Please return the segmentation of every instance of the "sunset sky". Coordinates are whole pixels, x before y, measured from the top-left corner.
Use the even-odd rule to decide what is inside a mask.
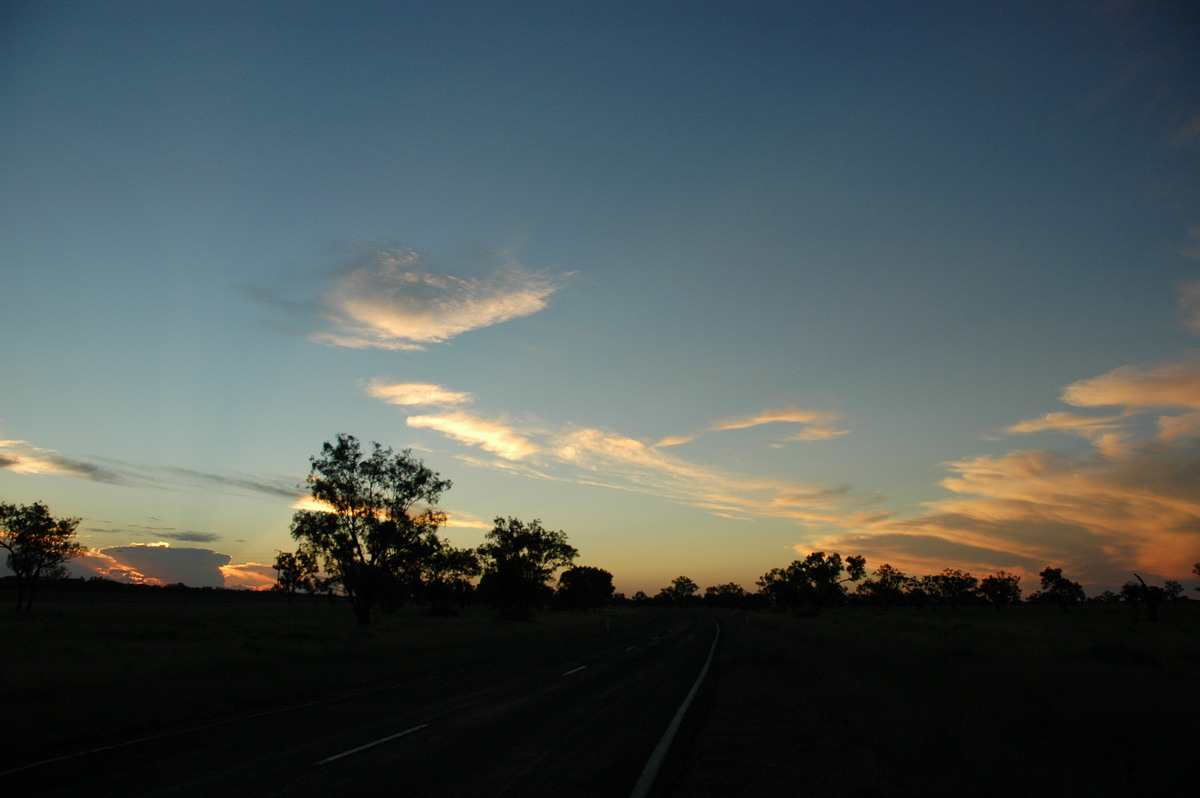
[[[45,501],[56,515],[81,516],[79,574],[242,587],[268,583],[275,551],[295,548],[288,527],[313,455],[339,432],[408,449],[454,483],[442,500],[454,544],[476,545],[499,514],[564,529],[583,563],[612,571],[618,590],[655,592],[681,573],[704,586],[754,579],[815,549],[859,555],[915,573],[1017,571],[1027,592],[1047,564],[1097,591],[1142,576],[1198,584],[1189,571],[1200,556],[1200,8],[1193,2],[304,2],[14,2],[0,11],[0,502]]]

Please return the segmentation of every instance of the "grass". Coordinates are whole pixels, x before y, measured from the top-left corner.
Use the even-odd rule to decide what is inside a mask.
[[[772,613],[726,613],[704,717],[682,757],[685,768],[676,795],[802,794],[811,796],[1002,795],[1046,790],[1069,795],[1105,795],[1164,788],[1188,776],[1200,712],[1200,606],[1164,607],[1157,622],[1137,621],[1125,606],[1089,605],[1063,612],[1053,607],[970,608],[937,611],[840,609],[811,619]],[[45,592],[29,615],[16,615],[0,592],[0,709],[9,721],[0,725],[0,748],[13,760],[111,739],[543,651],[645,619],[644,611],[612,608],[601,613],[542,613],[536,623],[500,622],[480,607],[456,617],[432,617],[415,607],[380,616],[369,630],[360,630],[347,606],[258,595],[119,595]]]
[[[20,723],[0,723],[0,749],[14,756],[80,741],[95,742],[272,706],[531,653],[639,620],[633,611],[608,610],[603,613],[544,613],[537,622],[497,622],[486,609],[470,609],[460,616],[432,617],[417,607],[377,616],[369,629],[359,629],[347,605],[260,595],[111,596],[102,594],[57,594],[48,591],[40,595],[32,613],[0,612],[0,700],[4,718],[21,718]],[[0,607],[7,609],[6,596],[0,592]]]
[[[709,714],[686,755],[688,771],[679,795],[763,794],[769,791],[810,795],[1006,795],[1051,790],[1064,794],[1106,795],[1186,783],[1200,708],[1200,607],[1165,608],[1157,622],[1136,621],[1127,606],[1088,605],[1066,612],[1050,607],[976,608],[922,613],[902,608],[883,613],[846,608],[811,619],[769,614],[729,617]]]

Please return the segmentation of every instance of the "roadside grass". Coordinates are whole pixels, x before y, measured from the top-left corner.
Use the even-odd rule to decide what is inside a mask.
[[[262,595],[111,596],[103,594],[57,594],[47,591],[39,596],[32,613],[0,612],[0,750],[8,761],[82,742],[98,745],[126,735],[143,734],[279,705],[316,700],[336,694],[542,652],[639,621],[642,616],[631,610],[608,609],[600,613],[541,613],[535,623],[498,621],[484,608],[471,608],[457,616],[430,616],[423,608],[409,607],[375,617],[370,628],[360,629],[347,605]],[[8,596],[0,592],[0,608],[8,609]]]
[[[1009,795],[1034,791],[1070,795],[1114,795],[1182,785],[1191,779],[1200,709],[1200,607],[1164,608],[1157,622],[1138,621],[1126,606],[1087,605],[1065,612],[1053,607],[970,608],[919,612],[903,607],[885,612],[845,608],[812,619],[770,614],[728,614],[707,718],[683,755],[684,777],[671,796],[692,796],[778,793],[817,796]]]

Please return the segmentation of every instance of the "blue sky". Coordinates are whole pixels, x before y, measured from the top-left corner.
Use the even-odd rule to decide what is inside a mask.
[[[702,584],[743,583],[818,548],[924,573],[951,567],[1032,574],[1051,563],[1093,586],[1119,586],[1133,572],[1186,580],[1200,550],[1200,14],[1191,3],[96,3],[11,3],[0,14],[0,365],[0,500],[49,503],[55,514],[81,516],[80,539],[95,551],[80,566],[119,576],[191,580],[254,585],[277,550],[293,548],[287,529],[312,454],[339,432],[411,449],[455,485],[443,498],[455,543],[473,546],[498,514],[565,530],[585,563],[613,571],[619,590],[654,592],[682,573]]]

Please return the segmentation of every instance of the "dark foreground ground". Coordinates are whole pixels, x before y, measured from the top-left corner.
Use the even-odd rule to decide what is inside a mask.
[[[713,665],[664,768],[657,792],[671,798],[703,796],[849,796],[1190,795],[1200,742],[1200,606],[1165,607],[1156,623],[1137,618],[1124,606],[1088,605],[1065,612],[1047,607],[877,611],[845,608],[810,619],[771,613],[713,612],[721,631]],[[516,725],[535,731],[526,746],[503,726],[504,768],[517,759],[544,762],[547,780],[533,780],[550,795],[565,782],[555,769],[577,770],[536,735],[544,731],[557,743],[593,727],[608,741],[639,735],[648,754],[693,680],[709,647],[713,625],[704,611],[612,609],[594,613],[544,613],[535,623],[498,623],[482,608],[452,618],[431,618],[415,607],[381,619],[368,631],[357,629],[346,607],[214,596],[125,600],[47,595],[29,617],[0,613],[0,740],[6,768],[88,748],[261,712],[276,713],[335,695],[436,679],[447,686],[444,698],[423,688],[410,692],[417,704],[363,703],[343,742],[322,738],[342,733],[312,710],[281,734],[247,732],[252,740],[293,739],[314,749],[300,764],[309,770],[317,757],[428,722],[425,729],[362,756],[408,756],[431,744],[452,768],[480,765],[499,748],[480,738],[479,753],[463,760],[464,737],[451,735],[435,745],[441,726],[423,715],[425,702],[456,701],[449,675],[465,671],[492,679],[458,689],[475,714],[493,712],[475,698],[494,696],[501,677],[529,684],[549,702]],[[598,777],[585,782],[595,795],[625,796],[643,760],[631,751],[605,771],[612,790]],[[26,795],[67,788],[66,765],[44,777],[20,776]],[[593,704],[552,732],[542,718],[565,717],[576,686],[588,687]],[[499,764],[480,776],[479,795],[501,792]],[[656,655],[675,639],[690,641],[677,660]],[[254,749],[220,731],[221,746]],[[627,719],[616,716],[621,701],[636,708]],[[271,771],[260,750],[253,769]],[[388,777],[389,784],[413,770],[407,766]],[[669,689],[653,680],[673,672]],[[310,782],[292,779],[296,795]],[[584,742],[565,749],[596,749]]]
[[[1200,743],[1200,607],[1165,608],[1156,624],[1136,619],[1127,607],[1090,605],[1066,611],[1047,607],[979,608],[937,612],[841,610],[816,618],[750,613],[721,615],[722,638],[694,731],[673,760],[668,798],[783,795],[844,796],[1180,795],[1193,790]]]

